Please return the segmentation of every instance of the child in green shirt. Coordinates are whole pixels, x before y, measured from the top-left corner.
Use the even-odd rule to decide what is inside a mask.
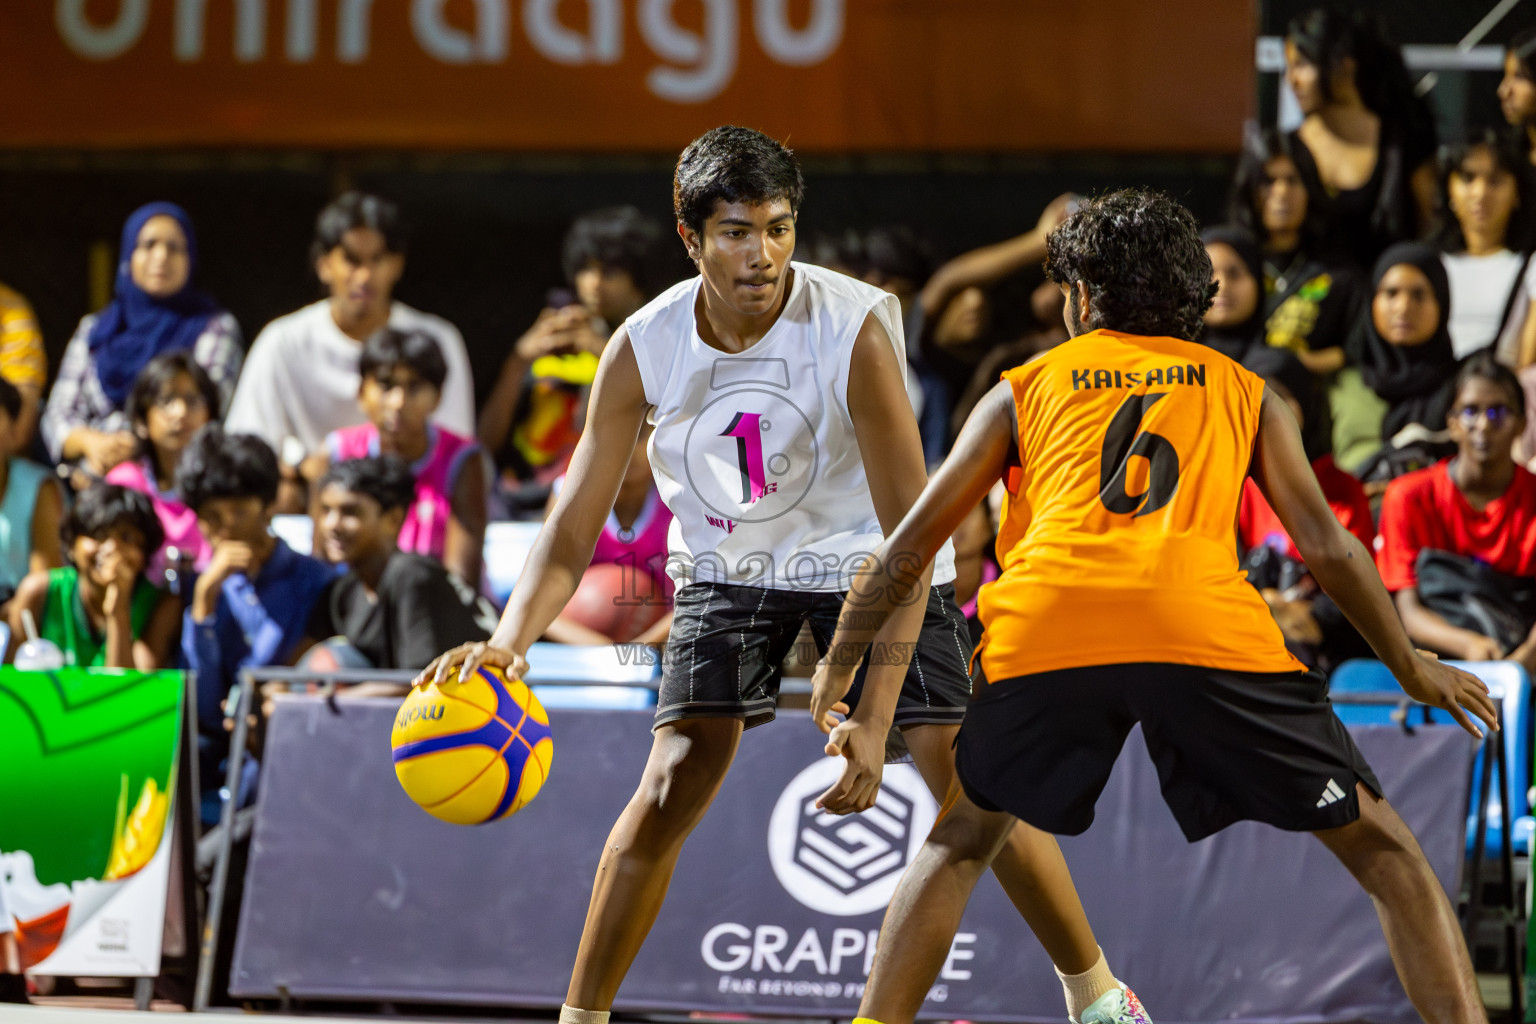
[[[83,491],[61,525],[61,540],[69,565],[26,575],[10,608],[11,643],[5,657],[8,663],[25,637],[22,610],[31,611],[40,635],[58,645],[68,666],[154,670],[170,664],[176,647],[180,615],[175,598],[158,590],[143,577],[148,558],[162,544],[163,532],[150,500],[144,494],[115,484],[97,483]]]

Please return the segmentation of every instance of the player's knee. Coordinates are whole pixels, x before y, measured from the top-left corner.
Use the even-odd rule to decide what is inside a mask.
[[[650,767],[643,780],[639,796],[649,812],[659,816],[685,815],[700,802],[707,799],[718,777],[712,766],[685,760]]]
[[[1006,836],[1011,821],[1000,815],[961,812],[948,814],[936,823],[927,840],[930,847],[941,854],[952,865],[976,864],[984,867],[993,859]]]
[[[1363,881],[1368,881],[1370,876],[1402,865],[1407,860],[1422,860],[1422,854],[1411,832],[1398,814],[1386,800],[1371,793],[1362,785],[1359,792],[1360,816],[1348,825],[1318,833],[1320,839]]]
[[[673,733],[666,736],[659,735],[643,777],[638,797],[650,815],[662,818],[692,818],[710,799],[729,768],[735,744],[714,742],[712,737],[698,737]]]

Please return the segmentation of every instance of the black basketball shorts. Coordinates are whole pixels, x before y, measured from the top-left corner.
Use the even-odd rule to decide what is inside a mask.
[[[841,593],[774,589],[713,583],[694,583],[677,592],[653,727],[688,718],[741,717],[747,729],[774,719],[783,663],[805,623],[809,622],[819,657],[827,652],[845,596]],[[970,694],[969,661],[972,648],[966,622],[955,602],[952,584],[930,587],[923,625],[911,659],[894,717],[894,726],[960,723]],[[867,656],[846,699],[851,709],[857,706],[869,665]]]
[[[956,765],[965,794],[982,809],[1005,811],[1040,829],[1069,836],[1084,832],[1093,821],[1095,804],[1132,726],[1139,721],[1167,803],[1189,841],[1200,840],[1240,820],[1257,820],[1286,830],[1311,831],[1348,825],[1359,817],[1357,780],[1381,796],[1380,784],[1332,708],[1324,678],[1316,672],[1252,673],[1164,663],[1137,663],[1049,671],[988,683],[979,671],[973,699],[957,740]]]

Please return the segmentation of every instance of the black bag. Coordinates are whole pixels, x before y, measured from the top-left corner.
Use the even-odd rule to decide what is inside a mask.
[[[1473,559],[1434,549],[1423,549],[1416,558],[1417,592],[1423,605],[1453,625],[1495,639],[1507,652],[1525,641],[1536,621],[1536,580],[1503,573]]]
[[[1304,563],[1265,545],[1261,544],[1251,549],[1243,556],[1242,567],[1246,572],[1249,583],[1261,591],[1268,589],[1285,591],[1309,574]]]
[[[1354,474],[1362,483],[1386,483],[1406,474],[1435,464],[1456,451],[1455,442],[1440,442],[1421,440],[1410,442],[1399,448],[1387,443],[1357,468]]]

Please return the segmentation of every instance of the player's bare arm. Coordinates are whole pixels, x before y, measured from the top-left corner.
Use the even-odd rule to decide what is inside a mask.
[[[1498,715],[1485,685],[1474,677],[1414,650],[1367,549],[1333,516],[1307,460],[1296,421],[1284,402],[1266,388],[1261,410],[1261,423],[1252,473],[1320,586],[1338,605],[1411,697],[1446,710],[1470,733],[1483,735],[1462,707],[1495,729]]]
[[[869,314],[855,340],[850,363],[847,402],[877,517],[885,534],[893,532],[923,492],[926,476],[920,438],[903,382],[901,364],[888,334],[875,315]],[[860,812],[873,804],[881,779],[885,741],[924,616],[932,572],[931,563],[925,566],[915,587],[906,594],[872,639],[879,645],[866,678],[862,700],[835,744],[829,741],[827,754],[843,753],[848,760],[843,777],[828,793],[833,808]],[[848,713],[841,701],[851,686],[861,658],[850,660],[827,660],[815,680],[812,708],[816,725],[829,734],[837,724],[829,712]]]
[[[449,669],[458,664],[469,674],[482,664],[505,669],[510,677],[520,677],[526,669],[525,652],[559,614],[579,584],[621,484],[646,413],[644,388],[626,329],[620,328],[604,351],[593,386],[586,423],[558,498],[534,544],[497,628],[488,642],[461,645],[431,662],[416,679],[417,686],[445,679]]]
[[[858,662],[898,604],[907,601],[938,550],[1005,471],[1015,449],[1016,415],[1011,386],[1001,381],[978,403],[962,430],[951,453],[896,528],[888,533],[868,572],[859,576],[853,585],[826,659],[817,667],[816,695],[825,702],[823,678],[830,662]],[[824,714],[828,706],[813,706],[813,713]]]

